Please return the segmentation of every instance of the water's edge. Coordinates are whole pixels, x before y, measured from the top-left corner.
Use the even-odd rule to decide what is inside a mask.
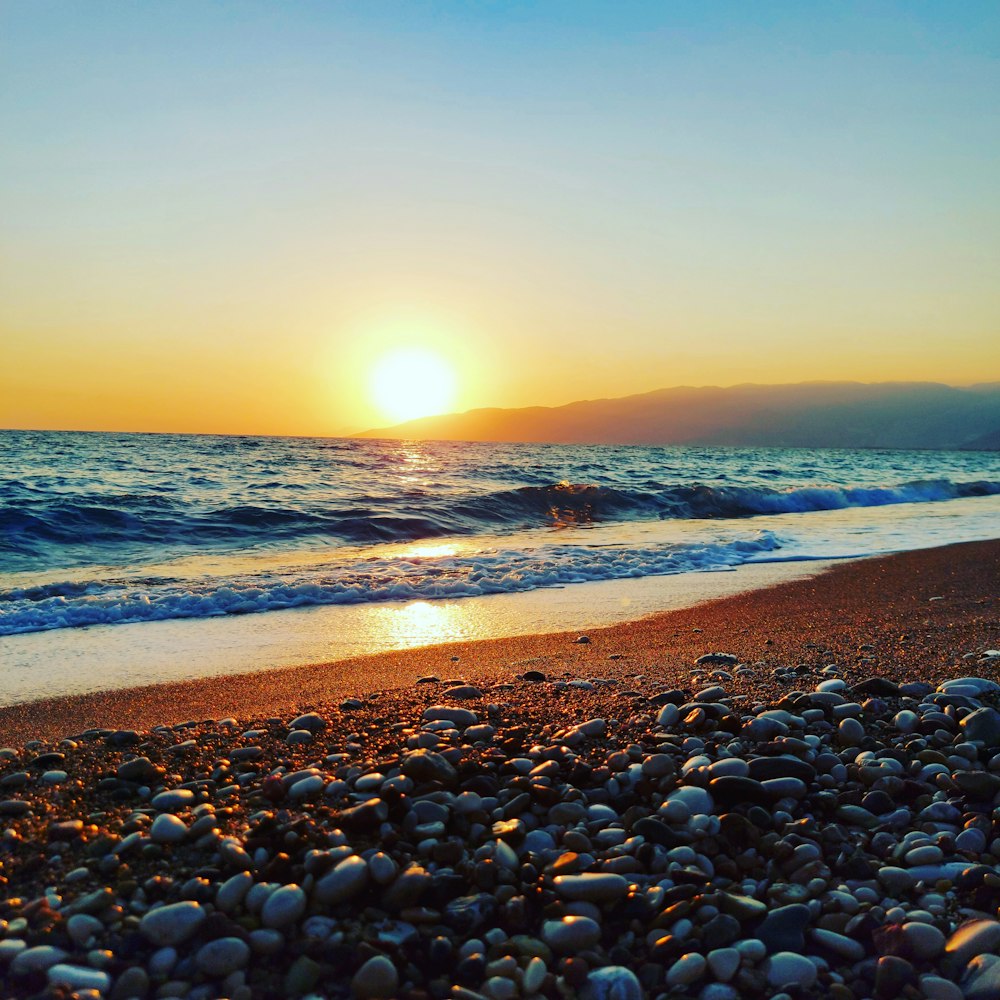
[[[250,616],[190,619],[0,636],[0,707],[49,698],[236,674],[259,673],[264,684],[269,670],[313,664],[328,664],[370,654],[456,642],[593,629],[629,621],[791,581],[810,578],[847,559],[747,564],[731,570],[573,584],[569,587],[441,601],[309,607]]]

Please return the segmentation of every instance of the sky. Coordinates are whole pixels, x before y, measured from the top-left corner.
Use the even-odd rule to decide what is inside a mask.
[[[413,409],[551,405],[673,386],[834,379],[972,382],[1000,380],[1000,3],[963,3],[440,2],[65,2],[0,0],[0,427],[339,435],[394,422],[372,380],[378,366],[422,351],[450,373],[450,395],[400,384]]]

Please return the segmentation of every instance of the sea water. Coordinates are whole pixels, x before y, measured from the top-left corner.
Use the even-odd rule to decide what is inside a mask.
[[[563,608],[592,599],[592,584],[620,580],[651,598],[657,579],[770,563],[836,559],[995,537],[1000,533],[1000,457],[994,452],[616,447],[294,438],[0,431],[0,639],[58,632],[67,637],[62,649],[80,647],[79,631],[110,630],[139,651],[158,623],[283,614],[291,609],[365,605],[380,609],[409,605],[458,607],[490,597],[564,588]],[[26,652],[7,643],[0,655]]]

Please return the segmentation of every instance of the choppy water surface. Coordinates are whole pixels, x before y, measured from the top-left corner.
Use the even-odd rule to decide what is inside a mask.
[[[476,596],[603,580],[728,568],[748,562],[853,556],[997,536],[1000,523],[1000,462],[996,453],[674,448],[395,442],[328,439],[17,432],[0,432],[0,635],[82,626],[238,614],[313,605]]]

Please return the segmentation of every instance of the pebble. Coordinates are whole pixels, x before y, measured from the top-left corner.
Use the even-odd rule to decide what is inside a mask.
[[[588,972],[585,984],[580,994],[582,1000],[644,1000],[645,994],[639,981],[634,972],[624,966],[608,966]]]
[[[289,730],[305,730],[315,735],[323,731],[326,727],[327,723],[321,716],[316,713],[306,713],[293,720],[289,725]]]
[[[861,722],[854,718],[843,718],[838,726],[837,736],[838,741],[841,746],[856,746],[860,744],[864,737],[865,733],[864,727]]]
[[[807,958],[797,953],[782,951],[771,956],[765,963],[763,969],[768,983],[773,987],[781,988],[792,987],[807,989],[816,981],[818,972],[814,963]]]
[[[459,729],[464,729],[478,723],[478,718],[476,714],[468,709],[452,706],[436,705],[428,708],[424,711],[422,717],[424,721],[446,721],[451,722]]]
[[[716,980],[725,983],[730,981],[738,970],[742,962],[742,956],[736,948],[728,947],[711,950],[707,956],[707,964]]]
[[[945,953],[959,963],[966,963],[975,956],[995,951],[1000,947],[1000,922],[990,919],[975,919],[962,924],[948,939],[945,946]]]
[[[352,898],[365,888],[369,879],[369,864],[358,856],[352,856],[339,863],[331,871],[316,882],[313,891],[314,899],[325,904],[336,904]]]
[[[196,800],[193,791],[186,789],[177,789],[162,792],[152,798],[151,804],[154,808],[162,812],[173,812],[194,805]]]
[[[69,957],[67,953],[61,949],[46,944],[34,947],[21,949],[15,954],[8,967],[10,975],[16,978],[40,972],[44,972]]]
[[[290,884],[279,888],[269,895],[261,911],[261,920],[265,927],[280,929],[298,921],[305,911],[308,901],[306,894],[299,885]]]
[[[914,921],[908,921],[902,925],[901,933],[911,954],[925,960],[931,961],[937,958],[945,948],[946,940],[945,936],[938,928],[931,924]]]
[[[810,912],[808,907],[802,904],[791,904],[770,910],[762,923],[755,932],[755,936],[764,943],[769,952],[784,952],[801,951],[804,946],[804,932],[810,921]]]
[[[959,723],[965,739],[972,741],[983,742],[986,747],[991,748],[1000,747],[1000,713],[989,707],[982,707],[966,715]]]
[[[388,958],[382,955],[376,955],[368,960],[360,967],[351,980],[351,992],[360,1000],[387,1000],[396,996],[399,984],[399,978],[396,968]]]
[[[103,932],[104,926],[102,921],[88,914],[77,913],[69,917],[66,923],[66,931],[73,943],[80,947],[86,946],[90,941]]]
[[[247,966],[250,956],[250,948],[242,939],[234,937],[223,937],[208,942],[199,949],[195,957],[195,964],[202,973],[217,978],[222,978]]]
[[[179,843],[188,835],[188,827],[181,819],[168,812],[164,812],[155,818],[150,828],[149,834],[151,839],[154,843],[171,844]]]
[[[563,897],[570,900],[583,900],[591,902],[606,902],[622,898],[628,890],[628,880],[621,875],[601,873],[586,873],[577,875],[557,876],[553,883],[555,889]]]
[[[208,915],[196,901],[181,901],[150,910],[141,920],[139,929],[150,942],[158,946],[174,946],[188,939],[199,929]]]
[[[965,1000],[996,1000],[1000,995],[1000,955],[992,954],[980,954],[970,961],[962,981],[962,988]]]
[[[403,774],[419,782],[438,781],[445,784],[450,784],[457,776],[455,769],[440,753],[426,749],[419,749],[407,755],[402,761],[401,768]]]
[[[48,983],[53,986],[68,988],[74,992],[89,991],[94,991],[99,994],[106,994],[111,988],[111,979],[108,973],[97,969],[69,964],[60,963],[50,967],[47,972]]]
[[[692,952],[682,956],[676,960],[667,972],[665,980],[668,987],[688,985],[699,979],[704,975],[707,965],[706,958],[697,952]]]
[[[350,717],[321,707],[296,718],[187,723],[119,736],[99,730],[56,744],[31,743],[1,761],[3,853],[20,879],[0,921],[0,970],[18,987],[80,993],[114,999],[323,994],[336,982],[356,996],[509,1000],[541,994],[611,998],[673,995],[712,1000],[804,997],[951,1000],[997,995],[1000,841],[990,823],[1000,784],[1000,754],[989,743],[997,691],[981,678],[933,689],[870,678],[850,690],[819,648],[797,665],[697,669],[683,691],[641,673],[579,681],[564,672],[527,681],[508,674],[476,688],[479,714],[452,702],[452,691],[475,687],[462,679],[420,689],[410,708],[397,711],[391,693],[352,701]],[[45,784],[46,772],[72,774],[74,783]],[[92,776],[100,785],[93,800],[78,790]],[[774,697],[755,687],[757,676],[773,678]],[[544,704],[556,697],[568,704],[543,717]],[[290,731],[312,740],[295,750]],[[146,755],[121,762],[127,746]]]
[[[593,946],[601,939],[601,926],[590,917],[568,915],[559,920],[546,920],[542,926],[542,940],[555,951],[566,953],[575,953]]]
[[[446,689],[444,692],[445,697],[461,700],[475,700],[483,698],[483,692],[475,686],[467,685],[461,685]]]

